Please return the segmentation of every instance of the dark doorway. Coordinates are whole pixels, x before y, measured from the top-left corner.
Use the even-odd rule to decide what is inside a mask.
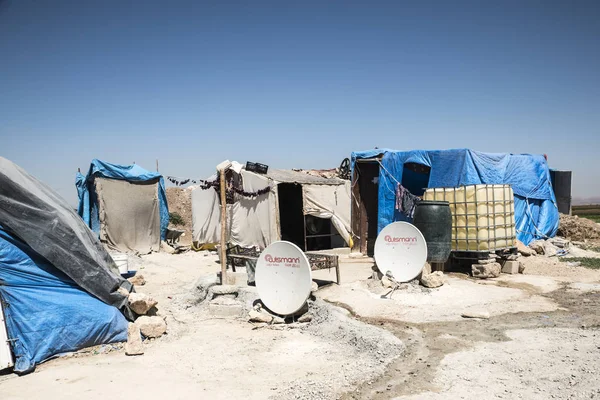
[[[378,232],[378,209],[379,165],[377,162],[356,162],[354,170],[354,175],[352,193],[354,198],[352,206],[352,220],[353,230],[358,239],[358,250],[364,254],[373,255],[375,242]]]
[[[402,185],[412,193],[417,196],[423,196],[429,183],[430,173],[431,168],[425,165],[417,163],[405,163],[403,167],[402,181]]]
[[[279,204],[279,212],[281,235],[282,240],[291,242],[297,245],[301,249],[305,250],[305,227],[303,209],[303,199],[301,186],[297,184],[285,183],[277,185]]]

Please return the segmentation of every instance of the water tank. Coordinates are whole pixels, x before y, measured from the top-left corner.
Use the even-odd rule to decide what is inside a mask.
[[[427,244],[427,261],[433,263],[444,263],[448,260],[451,250],[452,228],[452,218],[449,203],[445,201],[430,201],[424,200],[419,202],[415,210],[413,224],[420,230],[424,237]]]
[[[516,247],[516,237],[514,203],[514,194],[510,185],[471,185],[454,188],[432,188],[426,190],[423,199],[427,200],[448,201],[452,217],[452,251],[477,251],[486,252]]]
[[[564,171],[550,170],[551,181],[554,192],[557,202],[558,211],[563,214],[571,215],[571,189],[572,171]]]

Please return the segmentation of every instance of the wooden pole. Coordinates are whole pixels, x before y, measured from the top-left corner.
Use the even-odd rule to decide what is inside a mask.
[[[226,254],[226,206],[227,208],[226,199],[226,182],[225,177],[227,169],[223,168],[220,172],[220,187],[221,209],[221,225],[220,248],[221,272],[221,284],[226,284],[227,265]]]

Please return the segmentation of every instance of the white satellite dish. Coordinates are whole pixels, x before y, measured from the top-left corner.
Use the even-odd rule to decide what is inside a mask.
[[[277,241],[266,247],[257,260],[255,275],[255,283],[261,300],[268,309],[280,315],[290,315],[300,310],[307,300],[310,294],[312,281],[310,264],[306,256],[298,246],[286,241]]]
[[[381,273],[385,275],[390,270],[395,280],[401,282],[407,282],[416,278],[421,272],[427,259],[427,247],[426,242],[421,232],[413,225],[406,222],[395,222],[388,225],[381,231],[376,240],[374,251],[374,256],[377,266]]]

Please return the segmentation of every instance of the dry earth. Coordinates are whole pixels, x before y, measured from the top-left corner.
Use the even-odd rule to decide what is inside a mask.
[[[169,326],[168,335],[145,344],[145,355],[128,358],[118,346],[99,348],[79,356],[62,357],[40,365],[34,373],[21,377],[11,374],[0,376],[0,399],[103,399],[116,394],[124,398],[165,399],[211,398],[284,399],[441,399],[522,398],[527,399],[599,397],[600,347],[600,272],[559,262],[543,256],[520,259],[526,264],[525,275],[503,275],[499,278],[480,282],[460,274],[449,274],[447,284],[436,290],[409,285],[389,297],[384,289],[371,279],[371,263],[367,260],[343,259],[341,286],[328,284],[336,275],[331,271],[316,271],[312,277],[321,285],[310,307],[315,319],[310,323],[281,327],[252,325],[244,319],[214,318],[204,304],[192,306],[186,301],[194,291],[194,281],[219,269],[214,254],[190,252],[178,255],[152,254],[133,263],[146,278],[147,284],[137,290],[152,295],[159,301],[159,314],[166,315]],[[489,311],[490,319],[463,319],[461,313],[468,311]],[[249,304],[258,295],[249,287],[247,294]]]

